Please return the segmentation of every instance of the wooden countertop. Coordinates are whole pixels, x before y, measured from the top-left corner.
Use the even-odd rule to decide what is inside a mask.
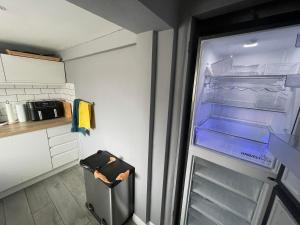
[[[17,123],[8,125],[0,126],[0,138],[6,137],[19,134],[35,131],[63,125],[71,123],[71,120],[66,118],[60,118],[56,119],[40,121],[30,121],[22,123]]]

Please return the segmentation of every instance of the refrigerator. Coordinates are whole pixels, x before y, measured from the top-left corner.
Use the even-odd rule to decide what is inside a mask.
[[[289,26],[275,29],[215,38],[199,39],[197,62],[195,74],[192,109],[192,116],[190,124],[190,137],[183,195],[180,225],[261,225],[269,207],[273,194],[273,190],[281,183],[278,179],[280,169],[283,164],[295,177],[300,178],[300,137],[299,113],[300,105],[300,26]]]

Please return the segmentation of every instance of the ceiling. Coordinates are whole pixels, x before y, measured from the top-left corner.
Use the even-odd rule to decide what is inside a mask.
[[[0,5],[6,7],[6,11],[0,10],[0,42],[5,43],[9,43],[19,45],[31,46],[35,48],[41,48],[56,51],[64,50],[82,43],[87,42],[116,31],[122,29],[122,28],[106,20],[87,11],[64,0],[0,0]]]
[[[215,54],[220,55],[226,55],[245,54],[257,52],[257,53],[267,51],[272,51],[291,48],[295,48],[295,45],[297,36],[300,32],[300,26],[292,26],[270,30],[248,33],[239,35],[229,36],[221,38],[216,38],[203,41],[205,42],[205,46],[213,50]],[[258,44],[256,47],[250,48],[244,48],[243,44],[250,42],[252,40],[256,40]]]

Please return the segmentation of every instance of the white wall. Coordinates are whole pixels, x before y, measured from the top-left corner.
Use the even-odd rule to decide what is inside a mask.
[[[136,168],[135,191],[135,214],[144,221],[146,221],[147,196],[149,191],[148,183],[149,137],[150,99],[152,56],[153,32],[147,32],[137,36],[137,44],[127,47],[117,49],[90,56],[77,59],[66,62],[66,68],[67,80],[75,84],[77,98],[84,99],[95,103],[96,129],[92,131],[90,137],[80,137],[81,142],[82,156],[85,157],[96,152],[100,149],[108,150],[114,154],[121,157]]]

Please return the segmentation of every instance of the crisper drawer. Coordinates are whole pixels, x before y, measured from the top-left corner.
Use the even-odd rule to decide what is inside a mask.
[[[261,214],[261,202],[266,200],[264,193],[264,184],[262,181],[217,165],[199,158],[195,157],[193,169],[191,176],[191,181],[189,199],[187,207],[187,214],[186,225],[254,225],[258,225],[258,214]],[[261,219],[264,215],[260,215]]]
[[[78,159],[79,157],[79,149],[77,148],[63,153],[62,153],[53,157],[52,158],[52,162],[53,168],[57,168],[66,164],[74,161]]]
[[[214,150],[227,155],[263,166],[269,168],[274,168],[275,162],[276,160],[269,150],[268,145],[270,134],[268,127],[251,123],[242,122],[234,120],[215,117],[209,117],[201,126],[195,127],[195,134],[194,143],[199,146]]]
[[[52,147],[62,144],[73,141],[78,139],[78,137],[77,133],[67,133],[62,135],[51,137],[49,139],[49,143],[50,147]]]

